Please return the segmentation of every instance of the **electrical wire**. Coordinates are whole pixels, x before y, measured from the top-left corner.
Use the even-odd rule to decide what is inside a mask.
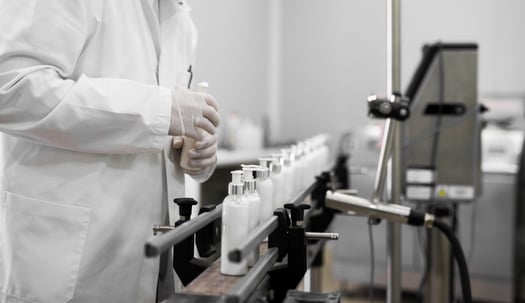
[[[456,276],[454,268],[453,259],[453,255],[451,254],[449,258],[449,293],[450,302],[456,302],[455,281],[455,276]],[[458,208],[457,203],[452,203],[450,213],[452,217],[451,228],[452,231],[455,235],[458,234]],[[466,261],[465,259],[465,263],[467,264]]]
[[[428,245],[424,245],[422,242],[423,246],[423,247],[419,246],[424,251],[422,252],[423,258],[423,271],[419,286],[418,287],[416,295],[417,301],[417,302],[422,303],[423,301],[423,294],[428,278],[430,267],[430,259],[428,256],[429,254]],[[426,242],[429,237],[428,236],[428,230],[424,228],[423,232],[427,233],[427,234],[423,240]],[[418,239],[420,234],[419,231],[423,229],[418,229]]]
[[[457,264],[460,277],[463,300],[464,303],[472,303],[472,297],[470,285],[470,279],[467,265],[464,253],[459,242],[459,241],[450,227],[444,223],[436,219],[433,223],[433,227],[442,232],[446,236],[450,243],[451,247],[451,252],[455,259]]]
[[[445,84],[444,77],[445,77],[443,53],[440,53],[439,60],[439,94],[438,101],[440,106],[438,112],[435,124],[435,129],[437,130],[434,134],[432,145],[431,154],[431,165],[432,169],[435,169],[437,158],[438,149],[439,145],[440,133],[442,126],[442,121],[443,115],[441,106],[444,104],[445,92]]]
[[[474,255],[476,240],[475,228],[477,219],[477,203],[473,203],[472,207],[471,216],[470,238],[470,245],[469,250],[467,256],[467,261],[469,264],[471,263],[474,256]]]
[[[440,135],[443,127],[442,120],[442,111],[440,106],[439,108],[438,115],[431,135],[433,136],[431,148],[430,161],[430,168],[436,173],[436,166]],[[429,257],[429,246],[428,242],[424,249],[424,265],[423,272],[417,292],[418,303],[423,301],[423,292],[427,282],[430,273],[431,261]],[[438,64],[439,64],[439,94],[438,99],[439,105],[443,105],[445,96],[445,68],[443,54],[444,53],[440,52]],[[432,195],[430,199],[430,206],[435,205],[435,197]],[[436,180],[434,180],[432,187],[431,192],[435,192],[435,186]],[[430,238],[429,231],[427,231],[427,242]]]
[[[439,132],[442,132],[459,124],[463,122],[472,115],[478,114],[480,109],[479,104],[466,108],[465,113],[461,118],[452,120],[452,119],[447,123],[441,123],[441,129],[437,129],[435,126],[427,130],[422,131],[415,137],[409,139],[411,140],[405,139],[402,145],[404,149],[405,148],[413,145],[434,135]]]
[[[427,257],[427,249],[426,236],[423,234],[426,233],[427,229],[416,229],[416,237],[415,242],[417,242],[418,251],[420,256],[421,260],[417,259],[418,262],[414,261],[415,264],[419,264],[423,269],[421,276],[420,282],[416,291],[416,302],[421,303],[423,302],[423,289],[425,285],[427,277],[427,271],[428,267],[426,263],[428,258]],[[415,206],[416,210],[425,212],[427,211],[423,208],[427,207],[421,203],[417,203],[413,206]],[[417,257],[417,254],[414,254],[414,258],[418,258]]]

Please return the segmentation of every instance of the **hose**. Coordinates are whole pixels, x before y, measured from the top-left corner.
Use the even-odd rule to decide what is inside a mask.
[[[441,221],[435,220],[433,223],[433,227],[439,230],[446,236],[450,243],[451,247],[451,251],[457,263],[461,282],[461,286],[463,298],[463,302],[468,303],[472,303],[472,296],[471,291],[469,274],[466,259],[458,239],[457,238],[449,226]]]

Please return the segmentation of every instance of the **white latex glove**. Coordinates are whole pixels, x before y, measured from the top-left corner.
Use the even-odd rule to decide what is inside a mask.
[[[187,136],[196,140],[200,140],[205,132],[199,132],[198,128],[213,136],[219,123],[218,107],[217,103],[211,95],[200,92],[193,92],[182,87],[178,87],[172,90],[172,108],[171,123],[169,131],[169,135],[176,136]]]
[[[188,151],[188,157],[191,159],[188,163],[192,170],[185,170],[185,172],[193,177],[204,178],[206,179],[210,176],[214,169],[217,161],[216,152],[217,154],[217,138],[215,134],[206,133],[202,139],[195,142],[195,148]],[[184,143],[184,138],[179,136],[173,138],[172,144],[174,149],[178,149],[182,147]]]

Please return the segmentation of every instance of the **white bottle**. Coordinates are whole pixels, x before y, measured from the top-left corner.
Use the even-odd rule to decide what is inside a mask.
[[[253,176],[254,172],[253,166],[249,165],[242,165],[243,170],[244,182],[244,192],[245,200],[248,205],[249,211],[248,222],[249,230],[251,231],[259,225],[261,221],[261,198],[256,188],[256,181]],[[259,257],[259,250],[257,249],[252,254],[251,252],[247,258],[248,266],[253,266],[257,261]]]
[[[329,169],[330,161],[331,161],[330,157],[329,142],[329,138],[327,134],[321,134],[320,137],[319,142],[320,154],[321,170],[324,171],[328,169]]]
[[[315,172],[315,163],[312,152],[310,141],[308,141],[308,140],[304,142],[304,153],[305,161],[307,164],[307,173],[308,177],[307,182],[307,186],[308,186],[315,182],[316,173]]]
[[[284,182],[283,183],[284,194],[283,198],[284,200],[284,204],[289,203],[293,196],[294,195],[293,190],[294,190],[293,185],[293,173],[290,160],[286,158],[283,154],[271,154],[281,165],[281,173],[283,177]]]
[[[261,222],[266,222],[273,214],[274,207],[273,199],[274,185],[272,181],[269,177],[269,171],[267,167],[260,166],[255,169],[256,173],[257,190],[261,198],[261,206],[260,210],[261,216]]]
[[[229,195],[223,200],[222,219],[221,254],[221,273],[227,275],[239,276],[247,273],[247,261],[243,259],[240,263],[235,263],[229,260],[228,255],[230,251],[239,247],[248,234],[249,219],[249,209],[244,197],[244,185],[242,181],[242,170],[231,171],[232,177],[232,181],[229,185]]]
[[[285,204],[284,199],[285,194],[285,190],[284,186],[285,186],[284,176],[281,171],[282,167],[278,159],[272,159],[271,168],[271,172],[270,177],[272,181],[274,186],[273,205],[274,210],[281,207]]]
[[[189,165],[189,161],[188,152],[195,147],[195,140],[189,137],[185,136],[184,137],[184,143],[181,151],[180,160],[180,166],[185,169],[189,171],[195,170],[199,170],[200,169],[195,169],[190,166]],[[203,93],[207,92],[208,87],[208,83],[206,82],[202,82],[198,84],[198,91]],[[201,135],[204,135],[204,130],[198,129],[200,130],[198,130]]]
[[[296,195],[296,180],[295,169],[293,166],[292,158],[290,154],[283,152],[282,156],[283,169],[283,173],[287,174],[286,181],[286,187],[287,187],[285,191],[286,193],[286,203],[291,203],[291,201]]]
[[[302,192],[305,188],[310,180],[309,181],[308,170],[306,162],[305,154],[303,146],[301,142],[298,142],[296,146],[295,152],[296,156],[296,165],[298,173],[298,192]]]

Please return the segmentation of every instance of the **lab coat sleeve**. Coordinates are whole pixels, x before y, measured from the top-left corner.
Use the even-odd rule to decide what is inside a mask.
[[[0,88],[0,131],[42,144],[75,151],[99,153],[132,153],[162,150],[167,138],[171,113],[171,89],[129,80],[112,78],[94,78],[83,74],[74,78],[76,62],[90,36],[94,21],[101,10],[97,6],[103,1],[63,0],[44,1],[36,0],[6,1],[0,4]]]

